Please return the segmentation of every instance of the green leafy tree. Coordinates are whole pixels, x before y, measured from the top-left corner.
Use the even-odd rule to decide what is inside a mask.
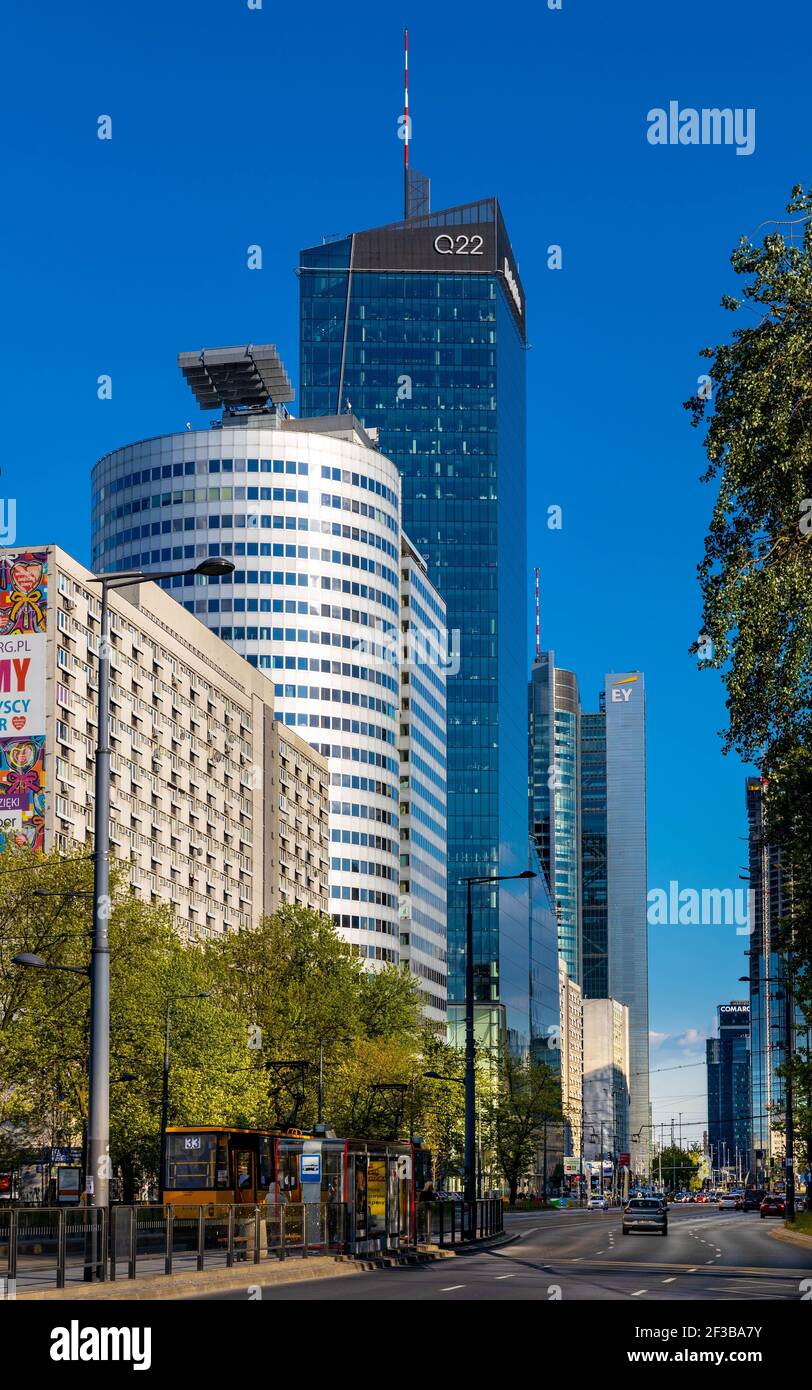
[[[706,382],[686,405],[696,426],[706,422],[707,481],[717,483],[717,496],[699,575],[703,600],[703,633],[694,647],[702,666],[721,670],[725,682],[728,718],[723,747],[757,763],[765,778],[765,841],[778,848],[791,906],[779,938],[792,964],[794,1000],[812,1025],[812,189],[793,188],[785,220],[773,223],[759,245],[743,237],[731,258],[733,270],[744,281],[740,297],[724,296],[722,305],[735,314],[747,309],[750,316],[728,342],[702,351],[711,362]],[[809,1049],[799,1051],[790,1068],[800,1101],[798,1121],[808,1160],[812,1162],[808,1098],[812,1091]]]
[[[111,961],[111,1161],[122,1175],[125,1197],[156,1172],[159,1141],[165,1011],[172,1000],[170,1120],[224,1123],[255,1116],[265,1094],[255,1075],[245,1072],[245,1023],[231,1005],[178,997],[207,991],[204,954],[178,938],[169,908],[144,903],[131,894],[123,869],[117,865],[112,872],[110,931]],[[85,856],[39,855],[11,850],[0,856],[0,1094],[3,1098],[0,1128],[6,1154],[29,1157],[42,1144],[81,1143],[86,1122],[89,1037],[89,995],[87,979],[81,975],[13,966],[12,958],[21,951],[39,955],[49,964],[85,969],[89,961],[93,867]]]
[[[310,1127],[317,1120],[319,1067],[324,1078],[324,1116],[338,1132],[385,1136],[419,1131],[453,1163],[461,1131],[462,1087],[426,1080],[425,1070],[461,1075],[461,1060],[424,1025],[416,983],[406,970],[390,967],[368,975],[326,916],[288,905],[262,921],[256,931],[226,935],[199,947],[178,936],[169,905],[146,904],[131,892],[124,866],[115,865],[111,877],[111,1159],[128,1199],[158,1171],[165,1020],[170,1017],[169,1123],[272,1127],[280,1123]],[[93,870],[85,853],[37,855],[10,849],[0,857],[0,1154],[3,1163],[17,1163],[42,1145],[81,1143],[87,1116],[88,988],[84,975],[16,967],[10,961],[21,951],[37,954],[50,964],[86,968],[89,959]]]
[[[696,1154],[677,1145],[664,1147],[661,1154],[656,1155],[653,1164],[653,1172],[659,1177],[661,1172],[664,1188],[671,1190],[679,1190],[691,1187],[697,1176],[701,1157]]]
[[[545,1127],[563,1123],[560,1080],[545,1063],[534,1060],[517,1059],[508,1055],[502,1062],[495,1082],[485,1104],[484,1126],[498,1166],[508,1186],[510,1202],[515,1203],[521,1178],[535,1170],[537,1152],[543,1143]]]
[[[787,210],[792,221],[768,233],[759,247],[743,237],[730,259],[735,273],[747,279],[740,298],[724,296],[723,305],[736,314],[745,306],[755,310],[755,321],[735,330],[729,343],[703,349],[702,356],[710,359],[709,380],[687,404],[695,425],[708,420],[705,448],[709,463],[704,479],[718,482],[718,494],[699,572],[704,604],[704,631],[696,646],[703,666],[724,670],[729,721],[724,744],[759,762],[788,748],[808,745],[812,713],[812,220],[812,194],[796,186]]]

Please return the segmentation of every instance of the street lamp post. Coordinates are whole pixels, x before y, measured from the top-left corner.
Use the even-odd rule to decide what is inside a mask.
[[[206,991],[171,996],[167,999],[165,1013],[165,1035],[163,1063],[159,1175],[159,1196],[162,1201],[165,1185],[167,1146],[167,1137],[166,1133],[168,1122],[169,1100],[170,1036],[170,1016],[172,1004],[178,1000],[196,998],[209,998],[210,996]]]
[[[519,874],[503,875],[473,876],[459,879],[466,884],[467,893],[466,918],[465,1026],[465,1129],[464,1162],[465,1166],[464,1201],[469,1204],[469,1213],[475,1212],[476,1192],[476,1108],[474,1014],[474,958],[472,888],[474,884],[491,883],[524,879],[533,879],[537,876],[534,870],[526,870]]]
[[[108,1206],[110,1169],[109,1148],[110,990],[109,925],[110,908],[109,881],[110,779],[111,752],[109,723],[110,653],[108,594],[110,589],[195,574],[218,577],[231,573],[235,566],[229,561],[212,557],[190,570],[179,570],[150,574],[134,571],[93,576],[93,581],[101,584],[101,613],[98,656],[97,731],[95,757],[95,808],[93,921],[90,972],[90,1055],[89,1070],[87,1168],[88,1206],[100,1208]]]

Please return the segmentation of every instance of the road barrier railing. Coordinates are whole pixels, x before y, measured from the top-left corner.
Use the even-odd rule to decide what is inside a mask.
[[[44,1287],[63,1288],[75,1282],[132,1279],[142,1276],[232,1267],[240,1263],[342,1253],[351,1249],[347,1229],[347,1209],[344,1203],[288,1203],[280,1204],[220,1204],[114,1205],[109,1211],[95,1208],[0,1208],[0,1288],[19,1291]]]
[[[421,1243],[431,1243],[443,1246],[452,1246],[476,1239],[483,1239],[502,1233],[504,1229],[503,1217],[504,1211],[502,1200],[488,1199],[473,1203],[433,1200],[419,1202],[416,1209],[417,1240]]]

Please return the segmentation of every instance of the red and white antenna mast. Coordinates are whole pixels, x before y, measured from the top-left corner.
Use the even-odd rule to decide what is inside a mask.
[[[408,30],[404,30],[404,144],[404,166],[407,171],[409,163],[409,107],[408,84]]]
[[[540,596],[539,573],[538,565],[535,569],[535,631],[536,645],[535,656],[536,662],[540,662],[541,652],[540,629]]]
[[[427,215],[430,211],[430,179],[410,167],[409,154],[411,126],[409,111],[409,55],[408,30],[404,30],[404,108],[403,123],[404,163],[404,219]]]

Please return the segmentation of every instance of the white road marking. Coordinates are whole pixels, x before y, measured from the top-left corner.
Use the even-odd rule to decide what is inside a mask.
[[[697,1267],[695,1267],[688,1269],[687,1272],[690,1273],[697,1272]]]
[[[675,1280],[676,1276],[672,1276],[670,1277],[662,1280],[661,1282],[665,1284],[676,1281]]]
[[[648,1291],[646,1289],[642,1289],[633,1292],[631,1296],[635,1297],[643,1294]]]
[[[465,1287],[465,1284],[457,1284],[459,1285],[449,1286],[441,1289],[440,1291],[443,1292],[453,1291]]]
[[[503,1280],[511,1278],[517,1276],[512,1273],[511,1274],[507,1274],[500,1276],[496,1276],[496,1280]]]

